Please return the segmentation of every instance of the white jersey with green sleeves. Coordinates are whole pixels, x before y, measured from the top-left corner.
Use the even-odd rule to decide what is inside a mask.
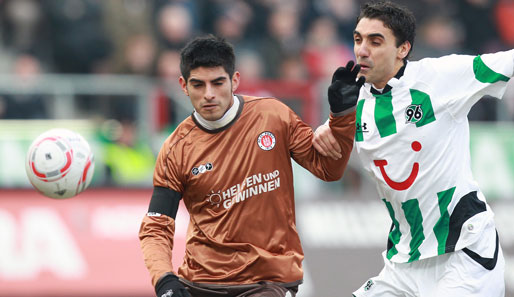
[[[392,224],[388,239],[387,258],[394,262],[410,262],[462,249],[477,240],[485,228],[494,228],[493,214],[472,175],[469,146],[469,127],[467,115],[472,106],[485,94],[501,98],[505,91],[507,82],[514,74],[514,50],[479,56],[451,55],[438,58],[429,58],[407,63],[403,75],[391,79],[383,93],[372,91],[371,84],[366,84],[361,89],[357,106],[355,147],[365,169],[377,183],[378,192],[391,216]]]

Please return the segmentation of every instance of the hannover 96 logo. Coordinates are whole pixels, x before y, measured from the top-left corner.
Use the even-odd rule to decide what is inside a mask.
[[[409,105],[405,110],[405,115],[406,123],[415,123],[419,121],[423,118],[423,111],[421,107],[421,105]]]

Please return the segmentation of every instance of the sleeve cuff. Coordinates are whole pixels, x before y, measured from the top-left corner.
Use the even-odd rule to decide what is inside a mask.
[[[356,110],[356,106],[354,106],[352,107],[347,109],[340,112],[335,113],[331,112],[330,114],[334,117],[338,117],[345,116],[355,111]]]

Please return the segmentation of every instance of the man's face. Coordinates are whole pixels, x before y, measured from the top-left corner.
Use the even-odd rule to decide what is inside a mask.
[[[397,48],[396,44],[396,40],[392,30],[384,26],[383,21],[376,19],[362,18],[357,25],[354,34],[354,51],[357,61],[361,66],[360,75],[365,76],[368,83],[372,83],[375,87],[379,89],[383,88],[392,77],[396,74],[403,64],[403,58],[407,56],[410,48],[410,42],[405,42]]]
[[[179,81],[185,94],[190,97],[191,102],[196,111],[206,120],[214,121],[220,119],[233,104],[233,92],[238,88],[240,76],[239,72],[235,72],[231,79],[222,66],[214,67],[199,67],[191,70],[187,83],[181,75]]]

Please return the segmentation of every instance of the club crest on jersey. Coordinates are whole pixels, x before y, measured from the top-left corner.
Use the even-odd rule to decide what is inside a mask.
[[[213,168],[213,164],[209,162],[205,164],[203,164],[197,167],[193,167],[191,171],[192,174],[196,176],[197,175],[203,173],[204,173],[207,171],[211,171]]]
[[[410,123],[414,124],[421,120],[423,117],[423,111],[421,105],[422,104],[416,105],[413,104],[408,106],[405,110],[405,115],[406,123]]]
[[[262,150],[268,151],[274,148],[274,147],[276,143],[276,139],[273,133],[266,131],[267,132],[262,132],[258,137],[257,142],[259,146]]]

